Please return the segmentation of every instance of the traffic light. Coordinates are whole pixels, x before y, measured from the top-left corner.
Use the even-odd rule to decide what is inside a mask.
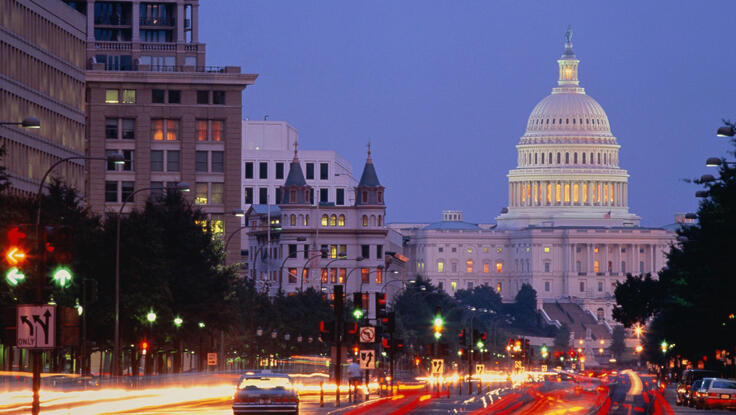
[[[547,344],[543,344],[540,350],[542,359],[547,359],[548,355],[548,349],[546,345]]]
[[[57,286],[64,288],[71,282],[73,275],[70,267],[72,259],[72,228],[68,226],[61,225],[50,228],[47,232],[46,239],[46,257],[51,269],[51,278]]]
[[[2,247],[3,261],[7,267],[5,274],[5,278],[8,284],[12,286],[16,286],[26,280],[26,273],[25,269],[28,264],[28,260],[31,256],[34,248],[33,237],[35,233],[32,225],[11,225],[6,232]]]
[[[459,338],[459,345],[464,346],[466,342],[466,340],[465,329],[461,329],[458,336]]]
[[[353,346],[352,351],[354,356],[358,356],[359,352],[359,348],[356,344],[356,346]]]
[[[360,321],[363,317],[364,311],[362,304],[362,298],[363,294],[359,292],[353,293],[353,299],[354,309],[352,314],[356,321]]]
[[[387,317],[387,310],[386,293],[376,292],[375,295],[376,318],[381,320]]]
[[[146,355],[148,350],[149,344],[146,340],[143,340],[140,344],[141,353],[142,355]]]
[[[442,335],[443,328],[444,324],[444,320],[441,314],[441,307],[436,307],[435,315],[434,318],[433,323],[434,339],[439,340]]]
[[[323,320],[321,321],[320,322],[320,338],[322,342],[329,342],[333,340],[333,327],[334,323],[326,322]]]

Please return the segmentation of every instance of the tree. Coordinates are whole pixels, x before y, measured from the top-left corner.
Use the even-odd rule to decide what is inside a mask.
[[[536,292],[530,284],[523,284],[515,298],[515,302],[512,307],[518,323],[523,326],[528,327],[535,327],[537,324],[537,296]]]
[[[662,299],[662,294],[659,282],[653,279],[649,273],[644,276],[633,276],[629,273],[625,281],[616,283],[615,294],[617,304],[613,309],[613,318],[621,323],[626,327],[630,327],[637,323],[642,324],[648,320],[657,310]]]
[[[0,194],[10,186],[9,177],[6,171],[6,167],[2,164],[0,164]],[[0,161],[5,157],[6,151],[5,145],[0,146]]]
[[[625,351],[626,347],[625,342],[625,330],[623,326],[617,325],[613,328],[612,337],[612,341],[610,346],[610,350],[617,360],[620,360]]]
[[[554,346],[556,350],[566,351],[570,345],[570,335],[571,333],[569,328],[567,325],[563,324],[558,331],[554,339]]]
[[[732,252],[736,252],[736,238],[731,237],[736,231],[736,165],[722,162],[717,179],[711,182],[694,181],[704,186],[707,196],[701,200],[697,214],[698,223],[684,225],[677,231],[678,243],[671,245],[666,266],[659,272],[658,281],[647,281],[645,276],[641,281],[628,280],[623,284],[615,318],[626,325],[653,316],[647,331],[647,344],[657,345],[664,340],[675,345],[673,352],[691,360],[699,360],[704,356],[712,356],[715,349],[731,350],[736,342],[736,320],[732,317],[736,311],[730,293],[736,292],[736,281],[733,277],[733,267]],[[644,295],[644,299],[629,299],[634,295]]]

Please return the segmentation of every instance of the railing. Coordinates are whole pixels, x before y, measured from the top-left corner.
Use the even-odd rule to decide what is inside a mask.
[[[176,51],[176,44],[167,42],[149,42],[147,43],[141,43],[140,45],[142,51]]]
[[[126,51],[132,49],[132,42],[95,42],[95,49],[115,50]]]
[[[175,26],[175,17],[172,16],[168,17],[153,17],[141,16],[139,22],[141,26]]]

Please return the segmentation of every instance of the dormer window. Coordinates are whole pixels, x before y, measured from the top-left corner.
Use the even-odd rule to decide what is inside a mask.
[[[296,198],[296,194],[295,190],[290,190],[289,197],[290,202],[293,203],[295,202]]]
[[[363,203],[367,203],[368,201],[368,193],[367,191],[363,191],[362,194],[362,201]]]
[[[383,198],[382,191],[379,191],[377,194],[378,199],[378,203],[383,203]]]

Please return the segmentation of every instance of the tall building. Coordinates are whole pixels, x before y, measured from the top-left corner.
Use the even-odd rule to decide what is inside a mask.
[[[127,160],[124,166],[91,164],[88,188],[90,206],[97,212],[118,211],[127,199],[126,210],[142,207],[147,197],[179,182],[186,182],[190,187],[189,197],[209,216],[209,224],[215,233],[225,235],[238,231],[241,220],[231,214],[241,208],[241,149],[242,91],[256,80],[257,75],[242,74],[239,67],[206,66],[205,45],[198,40],[198,0],[147,2],[128,0],[99,2],[91,1],[68,1],[69,5],[86,14],[87,26],[86,112],[87,116],[88,155],[98,157],[119,153]],[[236,237],[228,247],[228,262],[240,259],[240,240]]]
[[[84,79],[86,23],[84,17],[59,1],[17,0],[0,0],[0,121],[18,123],[29,116],[40,120],[40,129],[31,129],[13,125],[0,125],[0,147],[5,146],[6,155],[2,162],[7,169],[11,180],[11,192],[18,194],[35,194],[43,176],[53,163],[68,157],[83,157],[85,153]],[[85,166],[104,162],[77,160],[65,161],[53,169],[51,176],[61,177],[81,192],[85,190]]]
[[[385,289],[389,276],[393,278],[398,269],[392,269],[387,257],[391,255],[386,249],[388,231],[385,224],[384,188],[380,183],[369,152],[359,183],[352,190],[355,203],[340,205],[331,202],[315,204],[311,202],[312,186],[306,181],[296,149],[286,178],[280,189],[280,202],[277,206],[265,205],[252,205],[246,215],[251,256],[251,277],[255,279],[261,288],[273,294],[281,290],[287,294],[311,287],[329,294],[335,284],[345,284],[345,293],[350,294],[357,292],[365,293],[366,305],[370,294]],[[376,304],[370,303],[372,313]]]
[[[609,121],[602,107],[579,86],[577,59],[568,33],[563,54],[558,61],[559,71],[558,86],[534,108],[529,118],[526,131],[518,145],[517,168],[509,171],[509,204],[497,218],[497,223],[477,224],[464,222],[459,212],[445,212],[441,221],[429,224],[392,224],[391,228],[405,236],[405,256],[410,257],[409,274],[426,276],[451,294],[457,290],[487,284],[495,288],[505,301],[512,301],[523,284],[529,284],[536,290],[540,309],[553,321],[567,318],[562,308],[570,315],[577,315],[576,321],[594,321],[605,325],[611,318],[611,311],[616,302],[613,296],[616,282],[623,280],[627,274],[655,274],[666,264],[666,253],[675,236],[670,229],[641,227],[639,217],[629,212],[627,192],[628,174],[619,167],[618,151],[620,147],[611,131]],[[573,326],[577,337],[586,336],[584,326]]]
[[[252,204],[279,204],[281,195],[277,190],[283,185],[286,173],[293,156],[293,152],[299,138],[297,130],[286,122],[280,121],[259,121],[243,120],[243,210],[247,210]],[[333,203],[338,206],[354,204],[353,189],[357,183],[353,175],[351,163],[333,150],[307,150],[301,149],[299,153],[302,170],[305,174],[305,180],[311,186],[310,195],[310,203]]]

